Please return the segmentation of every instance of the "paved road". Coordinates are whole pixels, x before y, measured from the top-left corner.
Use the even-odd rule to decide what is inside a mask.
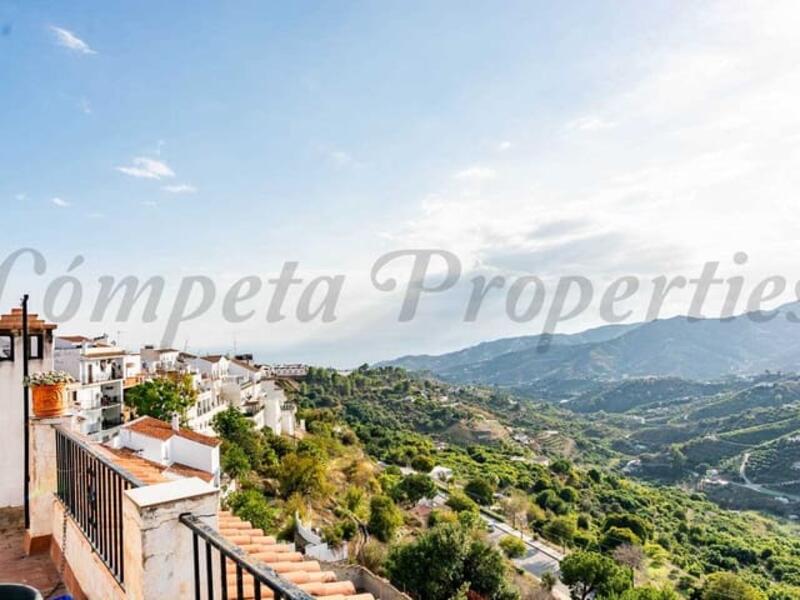
[[[502,522],[482,512],[482,518],[490,525],[493,530],[489,538],[496,542],[504,536],[509,535],[522,539],[527,548],[526,554],[522,557],[512,560],[516,565],[538,578],[548,571],[554,573],[557,577],[560,573],[559,564],[565,555]],[[568,588],[559,581],[553,590],[553,595],[562,600],[569,600],[570,596]]]

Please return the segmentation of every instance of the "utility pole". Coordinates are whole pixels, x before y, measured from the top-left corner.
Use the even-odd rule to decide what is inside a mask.
[[[23,377],[24,427],[24,520],[26,530],[30,528],[29,485],[30,474],[29,455],[30,450],[29,446],[30,442],[29,421],[29,388],[27,382],[29,371],[30,341],[28,327],[28,301],[29,297],[26,293],[21,300],[22,312],[23,360]]]

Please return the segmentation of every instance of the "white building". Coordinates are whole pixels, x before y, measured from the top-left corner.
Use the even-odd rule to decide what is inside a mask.
[[[169,423],[145,415],[128,423],[120,428],[118,436],[114,438],[110,445],[117,449],[127,449],[144,459],[169,468],[177,477],[190,475],[192,470],[209,474],[208,481],[218,488],[220,481],[220,454],[219,447],[222,441],[217,438],[199,433],[179,426],[177,416]]]
[[[281,364],[279,365],[272,365],[268,367],[272,376],[277,377],[298,378],[302,378],[306,376],[308,372],[308,366],[301,364]]]
[[[0,488],[0,507],[22,506],[24,497],[24,448],[23,357],[22,314],[21,309],[13,309],[10,314],[0,315],[0,427],[3,433],[3,450],[0,454],[0,472],[3,484]],[[34,314],[30,314],[28,320],[30,340],[29,373],[45,372],[53,370],[53,332],[57,325],[45,323]]]
[[[140,350],[141,360],[143,365],[143,369],[150,373],[154,373],[160,371],[173,371],[179,368],[178,364],[180,353],[177,349],[165,348],[158,349],[152,346],[145,346]]]
[[[130,355],[122,348],[109,344],[106,337],[92,339],[81,336],[60,336],[55,339],[54,361],[56,370],[62,370],[71,374],[77,382],[68,388],[72,404],[78,411],[79,431],[95,440],[106,440],[111,438],[122,423],[126,367],[130,364],[137,375],[142,370],[137,355]]]

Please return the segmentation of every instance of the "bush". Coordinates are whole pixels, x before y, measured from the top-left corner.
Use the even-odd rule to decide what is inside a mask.
[[[251,523],[253,527],[261,529],[265,532],[274,532],[277,524],[278,515],[278,511],[272,507],[258,490],[252,489],[248,489],[231,493],[226,500],[229,507],[236,516]]]
[[[568,517],[556,517],[546,525],[543,532],[546,538],[562,545],[567,545],[572,542],[576,532],[577,526],[574,518]]]
[[[478,504],[461,492],[452,492],[445,504],[457,513],[466,512],[478,512]]]
[[[370,515],[368,523],[368,529],[371,534],[381,541],[388,542],[393,538],[396,531],[403,523],[403,516],[401,511],[397,507],[391,498],[382,495],[372,496],[370,503]]]
[[[425,455],[418,455],[412,460],[411,465],[413,469],[419,472],[427,474],[435,467],[433,459],[429,456]]]
[[[513,536],[504,536],[498,543],[501,549],[508,558],[518,558],[525,555],[527,548],[524,542],[518,538]]]
[[[475,501],[484,506],[492,504],[495,490],[494,486],[484,478],[477,478],[469,481],[464,487],[464,492]]]

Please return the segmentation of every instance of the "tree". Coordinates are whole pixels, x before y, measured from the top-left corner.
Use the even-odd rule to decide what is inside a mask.
[[[231,493],[227,498],[226,502],[235,515],[251,523],[253,527],[261,529],[266,532],[274,531],[275,526],[277,522],[278,511],[270,505],[261,493],[253,489],[247,489]]]
[[[574,517],[556,517],[549,522],[545,527],[543,533],[549,539],[561,545],[567,545],[571,543],[575,535],[577,528]]]
[[[326,468],[324,463],[316,457],[306,456],[301,456],[295,453],[287,454],[282,460],[278,472],[278,479],[280,483],[281,494],[285,499],[296,493],[305,496],[315,498],[323,497],[329,486],[326,480]]]
[[[524,556],[526,550],[526,546],[524,542],[515,536],[506,535],[497,543],[506,556],[510,558],[518,558]]]
[[[477,478],[469,481],[467,483],[464,487],[464,492],[471,498],[482,505],[490,505],[493,500],[495,488],[486,478]]]
[[[240,448],[253,469],[261,470],[263,466],[274,464],[278,459],[272,450],[264,446],[263,436],[255,430],[254,423],[238,410],[232,407],[215,415],[211,422],[212,427],[217,434],[225,443],[224,451],[233,446]]]
[[[502,510],[506,517],[510,520],[513,527],[520,528],[524,528],[527,524],[527,515],[530,503],[526,495],[515,491],[506,498],[502,500],[501,505]]]
[[[381,541],[388,542],[393,538],[396,531],[403,523],[403,516],[401,512],[390,497],[382,495],[376,495],[371,498],[370,505],[370,514],[368,524],[368,528],[369,532]]]
[[[607,517],[602,528],[607,531],[612,527],[625,528],[631,531],[642,540],[648,540],[651,534],[651,526],[646,523],[644,519],[636,515],[626,514],[614,514]]]
[[[387,573],[394,584],[403,589],[415,599],[424,600],[449,600],[459,594],[466,583],[468,597],[473,593],[490,600],[511,600],[519,597],[515,591],[509,589],[505,580],[505,562],[499,552],[487,544],[473,538],[469,531],[455,524],[441,524],[423,534],[410,543],[392,548],[386,563]]]
[[[478,505],[470,498],[462,492],[454,492],[449,495],[446,505],[454,511],[458,513],[465,512],[478,512]]]
[[[573,600],[585,600],[596,594],[600,596],[610,596],[619,595],[631,586],[630,575],[610,558],[595,552],[580,551],[571,554],[563,559],[560,566],[562,582],[569,587]]]
[[[411,504],[415,504],[423,498],[432,498],[436,495],[437,489],[435,484],[429,476],[421,473],[414,473],[403,478],[398,487],[405,499]]]
[[[672,589],[666,588],[661,589],[650,586],[646,586],[627,590],[620,596],[620,600],[681,600],[679,594]]]
[[[604,535],[601,544],[604,550],[609,550],[614,549],[622,545],[639,546],[642,544],[642,540],[634,532],[627,528],[619,527],[614,526],[608,529]]]
[[[541,575],[540,580],[541,587],[548,592],[552,592],[555,586],[558,582],[558,577],[551,571],[546,571]]]
[[[411,464],[412,468],[418,472],[427,474],[435,467],[433,459],[427,455],[418,455],[412,460]]]
[[[711,575],[707,578],[702,595],[702,600],[766,600],[767,596],[762,592],[747,583],[738,576],[732,573],[720,572]]]
[[[251,469],[251,465],[249,460],[243,449],[237,445],[227,445],[223,449],[221,460],[221,464],[223,472],[235,479],[239,478],[249,473]]]
[[[192,384],[191,377],[187,375],[176,379],[162,377],[153,379],[133,387],[126,392],[125,400],[133,409],[137,416],[149,416],[166,421],[171,421],[173,414],[177,413],[182,422],[185,422],[187,410],[196,402],[196,392]]]
[[[644,561],[645,555],[641,546],[624,543],[614,549],[612,555],[616,562],[630,568],[634,571],[638,570],[642,565]]]

